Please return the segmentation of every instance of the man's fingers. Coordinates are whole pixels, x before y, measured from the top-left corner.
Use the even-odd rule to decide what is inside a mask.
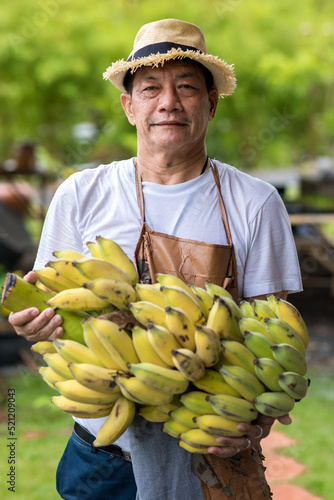
[[[34,284],[36,283],[38,278],[37,274],[33,271],[29,271],[23,278],[25,280],[29,282],[30,283]]]
[[[34,342],[41,340],[53,340],[59,337],[63,332],[61,325],[62,321],[62,317],[58,314],[51,308],[46,309],[40,313],[37,308],[30,308],[19,312],[12,314],[9,319],[17,334],[24,337],[29,341]]]
[[[15,313],[11,312],[8,318],[8,322],[15,328],[20,327],[28,323],[34,319],[40,314],[39,310],[35,307],[31,307]]]

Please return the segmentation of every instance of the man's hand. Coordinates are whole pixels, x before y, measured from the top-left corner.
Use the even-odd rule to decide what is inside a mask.
[[[31,307],[15,313],[11,313],[8,318],[9,323],[12,325],[16,333],[31,342],[35,342],[43,340],[53,340],[59,337],[63,334],[63,328],[61,327],[62,317],[54,312],[53,308],[48,308],[40,313],[38,309],[34,307]],[[31,271],[24,276],[24,279],[33,284],[37,282],[37,274]]]
[[[255,449],[262,439],[268,436],[272,426],[276,419],[275,418],[259,415],[257,419],[252,424],[248,423],[240,423],[237,429],[244,433],[244,437],[217,437],[217,442],[223,443],[224,447],[210,447],[209,452],[218,456],[227,458],[237,454],[238,453],[251,447]],[[277,418],[278,421],[284,425],[288,425],[292,422],[290,417],[288,414],[281,417]]]

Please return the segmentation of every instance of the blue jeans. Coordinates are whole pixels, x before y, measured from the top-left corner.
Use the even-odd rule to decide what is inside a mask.
[[[62,499],[67,500],[135,500],[136,496],[136,486],[131,463],[123,458],[95,448],[84,441],[73,431],[58,466],[56,478],[56,484],[57,490]]]

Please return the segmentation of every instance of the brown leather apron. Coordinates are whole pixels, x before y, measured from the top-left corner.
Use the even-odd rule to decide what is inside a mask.
[[[238,299],[237,292],[237,270],[235,256],[226,211],[221,193],[219,177],[217,167],[210,160],[210,164],[218,191],[221,216],[227,239],[228,245],[221,245],[180,238],[151,230],[145,221],[144,198],[139,170],[136,166],[136,187],[138,204],[143,221],[140,236],[135,251],[135,262],[141,282],[155,282],[157,273],[171,274],[177,276],[188,284],[193,284],[204,288],[206,280],[222,286],[227,289],[236,300]]]
[[[180,238],[151,230],[145,221],[144,198],[139,170],[136,166],[136,183],[137,199],[143,222],[139,239],[135,251],[135,263],[140,280],[145,283],[156,282],[156,273],[172,274],[179,277],[188,284],[194,284],[204,288],[207,280],[222,286],[228,290],[236,301],[238,300],[237,285],[237,271],[235,255],[225,207],[221,193],[219,177],[216,165],[210,160],[210,165],[218,191],[221,216],[228,244],[224,245],[213,244],[187,239]],[[242,452],[238,455],[227,459],[211,455],[192,455],[192,471],[200,478],[204,500],[267,500],[271,498],[270,490],[265,478],[262,460],[261,447],[255,449],[249,449]]]

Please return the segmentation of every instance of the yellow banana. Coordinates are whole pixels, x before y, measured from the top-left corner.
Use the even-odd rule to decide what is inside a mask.
[[[60,393],[69,399],[79,402],[86,403],[101,405],[102,404],[110,404],[116,401],[119,396],[119,392],[111,393],[112,392],[106,393],[90,389],[86,387],[74,379],[67,379],[69,380],[55,382],[55,386]]]
[[[107,419],[98,430],[96,437],[93,443],[93,447],[107,446],[115,442],[125,431],[131,423],[135,415],[136,410],[135,403],[129,400],[123,396],[119,395]]]
[[[203,446],[204,449],[211,446],[218,447],[226,446],[225,445],[216,441],[217,435],[213,435],[206,432],[199,428],[195,429],[191,429],[181,434],[180,437],[181,440],[189,445],[194,447],[198,447]]]
[[[148,336],[150,342],[153,348],[160,358],[170,367],[174,367],[174,363],[173,359],[172,350],[180,348],[180,345],[172,333],[166,328],[162,326],[157,325],[153,323],[149,323],[147,326]]]
[[[158,406],[169,403],[173,400],[173,394],[169,394],[165,392],[155,389],[149,387],[143,383],[138,379],[134,376],[128,377],[130,378],[119,376],[116,381],[119,386],[123,396],[127,398],[136,403],[147,405],[151,405]]]
[[[214,330],[221,339],[225,338],[230,340],[243,341],[243,337],[239,329],[238,322],[236,317],[233,313],[232,309],[226,298],[218,297],[215,301],[209,313],[206,325]]]
[[[156,423],[162,423],[167,421],[170,420],[170,415],[169,417],[168,413],[164,412],[157,406],[142,406],[138,408],[137,413],[145,419],[145,420]]]
[[[239,437],[244,434],[236,428],[240,422],[225,417],[220,415],[200,415],[202,416],[195,417],[194,421],[202,431],[209,434],[213,436],[220,436]]]
[[[202,446],[191,445],[180,439],[178,441],[178,445],[187,451],[191,453],[198,453],[202,455],[204,454],[208,454],[209,453],[208,448],[210,447]]]
[[[239,328],[243,336],[245,331],[253,331],[258,332],[266,336],[271,340],[272,340],[266,327],[264,323],[254,318],[248,318],[241,317],[238,323],[239,327]]]
[[[292,371],[296,372],[301,375],[305,375],[307,371],[307,365],[305,357],[301,352],[294,347],[288,344],[284,343],[276,344],[270,346],[273,352],[273,356],[276,361],[283,367],[285,371]]]
[[[68,361],[66,361],[57,351],[53,353],[46,353],[43,355],[43,359],[52,370],[58,374],[61,378],[69,379],[73,378],[72,374],[68,366]]]
[[[58,374],[49,366],[41,366],[38,370],[38,371],[42,378],[51,388],[56,389],[55,382],[61,381],[65,381],[66,379]]]
[[[194,412],[190,410],[184,406],[181,406],[170,412],[170,417],[177,422],[182,425],[189,428],[198,428],[198,425],[194,422],[193,418],[199,416],[199,414]]]
[[[168,287],[172,287],[180,288],[193,298],[193,299],[202,310],[202,302],[197,296],[189,285],[188,285],[180,278],[170,274],[165,274],[159,273],[155,276],[157,281],[161,286]]]
[[[120,268],[129,275],[133,284],[138,283],[138,278],[136,270],[133,263],[126,254],[123,250],[116,242],[101,236],[96,237],[96,238],[102,258],[107,261]]]
[[[59,308],[63,310],[70,311],[92,311],[101,310],[108,307],[110,303],[107,299],[102,299],[95,294],[87,288],[79,287],[80,288],[67,289],[62,291],[58,293],[47,301],[47,303],[50,307],[54,307]]]
[[[89,240],[86,244],[87,248],[88,248],[90,253],[92,257],[102,259],[102,256],[99,247],[98,243],[90,241]]]
[[[136,378],[149,387],[171,394],[179,394],[185,392],[190,382],[177,370],[163,367],[150,363],[133,363],[128,365],[130,372],[134,374]]]
[[[209,293],[204,289],[198,286],[192,284],[188,286],[190,287],[190,288],[196,296],[201,303],[202,305],[202,309],[206,318],[208,317],[209,313],[210,310],[213,304],[213,299]]]
[[[273,340],[274,344],[286,343],[294,347],[298,350],[304,355],[306,350],[305,345],[303,341],[299,335],[288,323],[283,320],[276,318],[268,318],[265,322],[267,328],[269,333]]]
[[[252,331],[244,331],[245,344],[244,345],[253,353],[256,358],[264,357],[273,358],[273,354],[271,348],[273,341],[269,340],[268,336],[266,336],[261,333]]]
[[[200,357],[189,349],[183,348],[176,349],[172,349],[171,353],[173,362],[175,366],[182,374],[188,381],[194,382],[204,376],[205,372],[205,367]]]
[[[39,341],[37,342],[31,346],[31,350],[36,353],[43,355],[47,353],[55,353],[57,352],[54,346],[52,341]]]
[[[72,265],[86,278],[86,281],[91,280],[102,277],[126,282],[130,285],[132,284],[131,279],[123,270],[108,262],[98,258],[90,257],[85,257],[80,259],[72,261]]]
[[[205,414],[217,414],[207,399],[212,395],[210,393],[198,390],[194,391],[190,391],[181,395],[180,398],[180,402],[187,408],[195,413],[202,415]]]
[[[271,307],[270,306],[267,300],[261,299],[252,299],[250,302],[253,310],[254,318],[258,320],[259,321],[264,322],[265,317],[266,318],[275,318],[277,317],[275,313]]]
[[[53,252],[53,256],[57,257],[56,258],[56,259],[73,260],[83,258],[84,256],[83,254],[79,252],[72,249],[64,249],[62,250],[57,250]]]
[[[215,365],[219,361],[221,350],[221,346],[220,339],[218,335],[213,329],[208,327],[204,325],[196,325],[195,330],[195,351],[202,361],[205,367],[210,367]]]
[[[256,376],[243,368],[239,366],[227,366],[223,365],[220,370],[220,372],[227,383],[240,394],[244,398],[249,401],[253,401],[253,399],[264,392],[265,392],[265,388],[263,384],[259,380]]]
[[[217,394],[209,397],[208,399],[216,413],[229,419],[239,422],[246,422],[254,420],[257,417],[258,413],[253,403],[242,398],[232,396],[225,394]]]
[[[148,331],[145,329],[138,326],[134,326],[132,330],[132,339],[135,350],[137,355],[140,362],[146,362],[153,363],[159,366],[166,367],[170,367],[160,357],[152,346],[148,336]]]
[[[280,389],[296,400],[298,401],[306,396],[310,380],[297,373],[292,371],[287,371],[289,372],[284,372],[278,375],[278,382]]]
[[[294,305],[284,299],[278,298],[272,295],[268,297],[268,301],[279,319],[283,320],[291,326],[299,335],[303,341],[305,348],[308,346],[309,340],[309,335],[307,327],[300,313]]]
[[[57,293],[63,290],[67,289],[76,288],[78,285],[73,281],[65,277],[60,275],[56,270],[51,267],[45,267],[40,269],[35,270],[35,274],[36,273],[40,282],[49,289]]]
[[[212,297],[226,297],[230,299],[232,299],[231,295],[226,289],[219,285],[213,283],[209,281],[206,281],[205,286],[207,293]]]
[[[163,308],[167,307],[167,302],[165,296],[160,290],[160,284],[159,288],[152,284],[145,284],[137,283],[134,287],[138,295],[140,301],[144,301],[149,302]]]
[[[158,407],[160,411],[161,411],[167,415],[169,416],[170,412],[179,407],[182,406],[182,405],[179,399],[179,395],[176,396],[175,395],[171,402],[164,405],[161,405]]]
[[[124,371],[128,371],[127,364],[130,363],[138,363],[140,362],[135,351],[131,336],[123,329],[121,328],[114,322],[104,319],[92,317],[89,322],[101,343],[117,366]]]
[[[145,301],[138,301],[129,304],[129,309],[138,322],[145,326],[151,323],[155,324],[160,326],[167,327],[166,322],[166,314],[164,309],[152,303]]]
[[[83,285],[84,288],[89,290],[102,300],[105,300],[109,304],[111,304],[121,311],[127,311],[129,303],[137,301],[138,297],[137,293],[132,286],[124,281],[102,277],[87,281]]]
[[[51,400],[59,409],[72,415],[79,418],[96,418],[103,417],[109,415],[114,403],[102,404],[101,405],[95,404],[85,403],[71,400],[63,395],[53,396],[52,395]]]
[[[124,368],[123,364],[121,365],[116,362],[115,358],[111,356],[109,352],[106,348],[102,341],[100,336],[93,327],[90,318],[82,322],[85,343],[89,348],[96,356],[104,367],[111,369],[120,370]]]
[[[195,298],[194,299],[190,292],[190,289],[187,291],[180,287],[176,286],[161,286],[161,292],[165,295],[168,305],[175,308],[179,308],[183,310],[189,317],[194,324],[199,323],[204,323],[206,319],[202,310],[201,306]]]
[[[106,393],[110,393],[121,392],[116,382],[116,379],[120,373],[116,370],[106,368],[87,363],[69,363],[69,369],[72,374],[73,378],[86,387],[95,391]]]
[[[73,260],[72,259],[58,258],[47,263],[47,266],[52,268],[63,277],[76,283],[78,287],[82,286],[86,279],[72,264]]]
[[[222,354],[220,360],[220,364],[226,364],[225,361],[230,365],[236,365],[241,366],[252,373],[255,373],[254,362],[255,356],[245,345],[240,343],[240,342],[228,340],[221,340]]]
[[[170,418],[170,419],[163,423],[162,430],[162,431],[171,436],[177,438],[181,435],[181,433],[188,431],[191,428],[182,425],[180,424],[176,421]]]
[[[295,399],[283,391],[277,392],[273,392],[265,392],[258,396],[254,400],[254,404],[259,413],[268,416],[275,418],[286,414],[290,412],[294,407],[295,403]]]
[[[78,363],[88,363],[95,364],[99,366],[103,366],[99,359],[97,357],[88,347],[81,344],[72,340],[62,339],[57,339],[53,341],[56,351],[63,357],[65,361],[69,362]]]
[[[278,363],[274,359],[268,358],[256,358],[254,362],[255,366],[255,372],[260,381],[265,385],[268,390],[273,391],[278,391],[282,390],[278,382],[278,376],[284,372],[284,368]]]
[[[237,397],[241,397],[240,394],[227,383],[219,372],[219,371],[213,369],[207,368],[203,377],[192,383],[197,388],[207,393],[214,394],[228,394]]]
[[[168,306],[165,308],[166,316],[165,318],[167,327],[170,331],[176,338],[181,346],[190,349],[194,351],[196,347],[195,342],[195,326],[193,322],[185,311],[180,308]]]

